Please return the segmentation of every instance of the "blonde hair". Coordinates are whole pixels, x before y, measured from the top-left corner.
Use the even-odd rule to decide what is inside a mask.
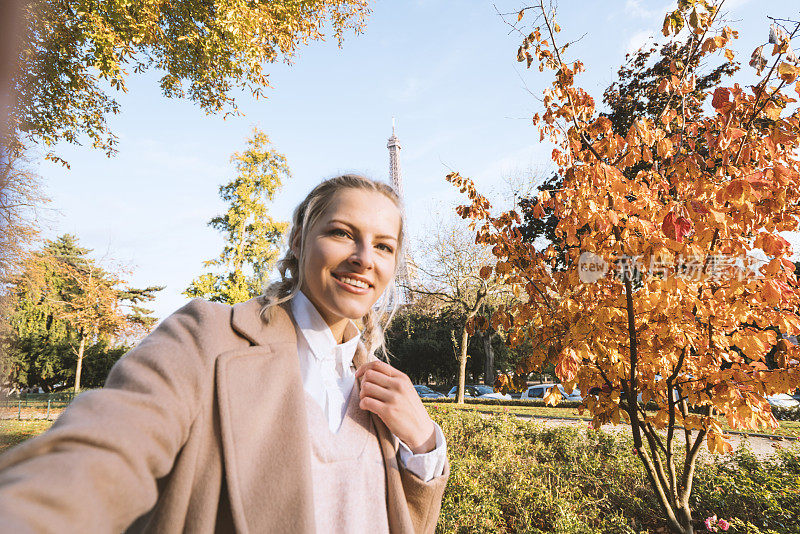
[[[276,264],[282,280],[273,283],[266,288],[261,296],[263,303],[260,314],[263,320],[269,323],[275,306],[291,299],[298,293],[304,280],[303,269],[306,257],[306,244],[309,231],[326,211],[337,192],[347,189],[364,190],[383,194],[393,202],[401,214],[401,222],[396,253],[395,271],[381,298],[377,312],[373,307],[361,318],[363,325],[361,337],[368,353],[373,354],[380,348],[385,360],[388,354],[385,344],[384,332],[390,323],[399,306],[397,289],[395,279],[405,257],[405,225],[402,202],[393,188],[387,184],[357,174],[347,174],[325,180],[316,186],[294,210],[288,241],[288,248],[284,256]],[[292,244],[299,240],[299,258],[295,255]]]

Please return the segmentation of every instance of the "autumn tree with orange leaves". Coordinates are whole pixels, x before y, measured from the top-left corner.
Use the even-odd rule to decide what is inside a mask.
[[[448,177],[471,201],[457,210],[470,221],[478,242],[490,247],[497,260],[491,276],[500,275],[527,294],[527,301],[500,308],[492,317],[492,326],[507,329],[512,344],[528,338],[538,348],[518,371],[523,374],[551,361],[566,390],[598,391],[583,401],[595,424],[628,422],[631,427],[634,446],[673,533],[692,533],[696,527],[689,502],[697,457],[704,442],[712,453],[730,450],[721,423],[742,430],[778,426],[765,397],[794,390],[800,383],[800,349],[777,336],[774,327],[785,335],[800,334],[799,295],[789,244],[778,232],[796,230],[800,213],[800,117],[794,99],[800,92],[799,69],[790,43],[800,24],[777,20],[769,29],[769,41],[748,59],[761,78],[756,85],[711,88],[711,105],[702,105],[695,92],[700,66],[713,56],[734,61],[729,45],[738,32],[717,23],[721,4],[705,0],[681,0],[664,21],[663,35],[685,37],[687,45],[654,90],[666,97],[654,120],[645,114],[635,117],[624,136],[614,132],[610,119],[600,114],[592,97],[575,83],[584,68],[580,61],[567,62],[552,8],[540,4],[522,9],[513,25],[524,35],[517,59],[555,73],[552,85],[544,92],[543,113],[533,116],[541,138],[554,144],[552,157],[564,186],[538,195],[539,214],[550,208],[557,217],[556,237],[568,246],[538,251],[521,237],[519,215],[512,210],[498,215],[469,179],[452,172]],[[548,402],[558,402],[559,390],[553,387]],[[758,253],[767,258],[760,266],[753,262]],[[774,352],[773,366],[767,366],[767,353]],[[559,259],[567,269],[554,269]]]

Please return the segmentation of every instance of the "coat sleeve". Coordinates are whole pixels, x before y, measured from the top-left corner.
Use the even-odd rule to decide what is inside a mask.
[[[426,482],[404,467],[400,467],[400,472],[403,488],[414,528],[414,532],[420,534],[431,534],[435,532],[440,512],[442,499],[450,472],[449,460],[445,457],[444,471],[441,476],[436,477]]]
[[[152,508],[158,497],[156,480],[168,474],[180,449],[187,439],[194,418],[198,410],[200,393],[213,378],[213,356],[207,355],[208,339],[225,310],[219,305],[196,298],[162,322],[153,332],[114,365],[103,388],[82,393],[68,407],[48,431],[11,449],[0,456],[0,522],[3,532],[121,532],[139,516]],[[231,319],[227,305],[226,323]]]

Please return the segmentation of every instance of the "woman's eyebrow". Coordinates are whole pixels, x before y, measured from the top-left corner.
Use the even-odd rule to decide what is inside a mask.
[[[354,230],[359,230],[354,225],[346,221],[339,219],[334,219],[328,220],[328,224],[337,223],[345,225]],[[395,236],[383,234],[374,236],[378,239],[387,239],[395,241],[398,241],[398,238]]]

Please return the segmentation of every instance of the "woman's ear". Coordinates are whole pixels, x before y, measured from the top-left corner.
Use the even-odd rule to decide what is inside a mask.
[[[295,257],[299,260],[300,252],[300,242],[301,236],[299,232],[293,239],[290,245],[290,249]]]

